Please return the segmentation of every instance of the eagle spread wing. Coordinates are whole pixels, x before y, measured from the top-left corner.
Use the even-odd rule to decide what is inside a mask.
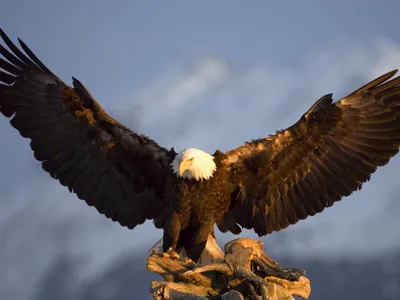
[[[361,188],[362,184],[368,180],[377,167],[385,165],[399,151],[400,139],[400,77],[389,80],[397,71],[392,71],[378,78],[337,102],[333,103],[331,94],[321,98],[292,126],[268,138],[251,141],[238,148],[226,153],[224,163],[231,173],[231,177],[235,187],[232,198],[231,208],[218,226],[224,232],[229,230],[235,233],[241,232],[238,224],[245,228],[253,228],[259,236],[283,229],[290,225],[322,211],[344,197]]]
[[[26,54],[19,50],[0,28],[0,35],[9,49],[8,50],[0,44],[0,52],[5,59],[0,57],[0,112],[10,119],[10,123],[24,137],[31,139],[30,144],[36,159],[42,162],[43,169],[80,198],[86,201],[88,205],[93,206],[101,213],[124,226],[132,228],[148,219],[157,218],[162,204],[164,181],[170,170],[168,166],[175,154],[173,150],[166,150],[147,137],[135,133],[113,119],[104,111],[80,82],[73,78],[73,89],[55,76],[28,48],[20,39],[19,43]]]

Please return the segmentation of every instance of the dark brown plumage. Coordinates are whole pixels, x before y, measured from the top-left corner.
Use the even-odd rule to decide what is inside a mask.
[[[190,257],[197,261],[216,222],[222,232],[241,233],[241,227],[253,229],[261,236],[279,230],[317,213],[360,188],[378,166],[383,166],[398,152],[400,141],[400,77],[392,78],[396,71],[384,75],[335,103],[330,94],[321,98],[291,127],[267,138],[252,141],[227,153],[217,151],[213,154],[216,170],[211,178],[198,181],[177,176],[170,165],[180,156],[173,149],[167,150],[149,138],[132,131],[116,121],[105,112],[80,82],[73,77],[73,88],[64,83],[55,75],[20,41],[24,55],[0,29],[0,34],[9,50],[0,45],[0,52],[4,58],[0,58],[0,111],[23,137],[31,139],[31,145],[35,158],[42,162],[43,169],[83,200],[109,218],[131,229],[149,219],[153,219],[156,227],[164,229],[164,252],[184,246]]]
[[[290,225],[322,211],[356,190],[361,189],[362,183],[368,180],[377,167],[385,165],[398,152],[400,143],[400,77],[388,81],[397,71],[392,71],[380,77],[337,102],[333,103],[331,94],[321,97],[296,124],[270,137],[253,141],[226,154],[225,165],[232,169],[233,179],[237,184],[236,199],[231,205],[231,210],[225,214],[224,221],[218,227],[223,231],[240,231],[236,223],[246,228],[253,228],[260,236],[283,229]]]

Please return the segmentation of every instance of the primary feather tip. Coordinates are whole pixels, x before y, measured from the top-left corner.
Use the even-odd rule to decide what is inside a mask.
[[[216,165],[213,156],[201,150],[193,148],[189,148],[179,152],[171,164],[172,169],[176,175],[184,178],[193,179],[200,181],[204,179],[207,180],[211,178],[216,169]]]

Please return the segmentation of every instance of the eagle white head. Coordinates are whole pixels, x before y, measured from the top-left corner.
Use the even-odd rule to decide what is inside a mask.
[[[193,148],[188,148],[178,153],[171,164],[172,169],[176,175],[184,178],[193,179],[200,181],[204,179],[210,179],[215,171],[216,167],[213,156],[201,150]]]

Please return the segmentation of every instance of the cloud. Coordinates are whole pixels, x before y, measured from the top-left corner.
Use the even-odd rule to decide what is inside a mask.
[[[121,102],[113,116],[133,129],[151,136],[164,146],[177,148],[196,147],[212,152],[217,148],[225,150],[241,145],[244,141],[274,133],[278,129],[290,126],[322,95],[333,92],[336,99],[369,80],[400,65],[400,44],[378,38],[373,43],[364,43],[340,39],[311,53],[302,62],[275,65],[272,57],[263,63],[242,67],[223,57],[213,56],[198,57],[189,62],[174,62],[173,66],[161,73],[155,80],[133,94],[129,102]],[[83,278],[90,277],[120,256],[154,244],[163,232],[154,229],[150,221],[132,231],[123,229],[97,213],[95,209],[88,207],[40,170],[40,164],[34,161],[27,141],[21,139],[3,118],[0,122],[2,139],[9,141],[5,148],[0,149],[2,156],[2,195],[6,195],[0,202],[0,257],[4,263],[0,269],[0,293],[6,289],[18,291],[21,281],[25,286],[33,288],[50,264],[58,258],[60,253],[87,259],[81,274]],[[397,177],[400,161],[397,157],[389,165],[379,170],[363,190],[328,209],[324,213],[300,222],[284,231],[263,239],[269,248],[292,254],[330,256],[346,252],[361,253],[367,255],[400,247],[397,234],[395,230],[400,224],[396,215],[387,213],[391,194],[400,181]],[[222,241],[233,236],[217,234]]]
[[[211,94],[227,80],[230,71],[225,60],[219,57],[209,56],[205,56],[190,62],[171,67],[164,73],[158,76],[157,79],[148,86],[134,93],[133,97],[134,101],[130,101],[123,109],[120,114],[122,118],[128,121],[134,119],[138,120],[137,126],[144,129],[156,125],[162,128],[168,129],[171,120],[181,120],[184,112],[190,107],[198,103],[199,99],[203,98]],[[189,123],[191,121],[184,118],[183,119]]]

